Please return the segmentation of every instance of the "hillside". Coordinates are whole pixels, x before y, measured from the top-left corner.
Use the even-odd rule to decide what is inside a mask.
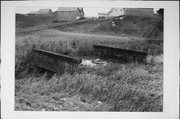
[[[63,34],[62,32],[55,29],[48,29],[44,30],[38,31],[29,34],[17,35],[16,34],[15,78],[15,110],[18,111],[91,111],[136,112],[163,112],[163,55],[157,56],[157,55],[162,53],[163,48],[157,45],[144,43],[144,40],[132,40],[132,41],[119,37],[119,39],[96,37],[90,37],[87,35],[71,35],[76,33],[65,32],[69,34]],[[96,57],[96,53],[93,48],[93,44],[99,44],[107,46],[111,46],[119,48],[140,49],[140,48],[145,52],[147,48],[151,51],[147,59],[148,63],[147,64],[129,63],[125,63],[111,62],[107,60],[99,60],[107,63],[106,65],[92,66],[87,65],[84,61],[98,61],[100,57]],[[79,65],[72,65],[65,63],[65,67],[61,65],[60,70],[66,72],[61,75],[53,75],[46,71],[35,67],[37,59],[44,62],[54,63],[51,59],[46,58],[41,60],[43,57],[33,54],[32,49],[35,45],[36,48],[77,57],[82,58],[83,62]],[[60,62],[54,62],[56,66],[58,66]]]
[[[53,17],[41,16],[28,16],[24,14],[16,14],[16,28],[23,28],[32,27],[44,25],[51,24],[53,20]]]
[[[162,40],[163,30],[163,23],[160,17],[156,16],[151,17],[147,17],[129,16],[122,16],[124,17],[119,17],[108,19],[103,20],[101,19],[91,20],[81,23],[82,24],[76,23],[72,25],[68,25],[57,27],[59,26],[53,27],[56,29],[64,31],[80,32],[87,33],[107,34],[112,35],[131,36],[146,37],[144,38],[158,39]]]
[[[37,17],[23,16],[18,16],[18,21],[22,26],[18,25],[18,29],[15,31],[24,31],[20,33],[16,32],[15,47],[15,110],[18,111],[90,111],[139,112],[162,112],[163,110],[163,43],[157,44],[150,43],[140,39],[139,37],[134,38],[135,35],[140,37],[145,36],[151,37],[151,35],[157,36],[163,30],[158,17],[146,18],[148,17],[139,17],[125,16],[124,18],[102,19],[88,19],[80,20],[75,22],[51,23],[49,19],[42,19]],[[122,54],[123,56],[117,54],[119,61],[107,60],[109,54],[101,50],[104,58],[97,56],[97,53],[93,46],[95,44],[117,48],[139,50],[148,52],[147,61],[145,64],[131,61],[132,57],[127,57],[126,54]],[[33,52],[32,48],[35,48],[75,57],[82,59],[82,63],[78,65],[72,64],[71,62],[54,60],[49,57],[44,57]],[[37,67],[38,62],[45,64],[49,64],[58,69],[57,70],[62,72],[62,74],[55,74],[49,71],[44,70]],[[123,58],[129,58],[125,61]],[[94,63],[98,61],[97,65]],[[124,37],[121,35],[127,35]]]
[[[152,38],[160,37],[162,35],[163,29],[161,25],[161,19],[158,17],[147,17],[129,16],[124,16],[123,19],[120,17],[112,19],[112,21],[106,23],[102,23],[99,28],[95,29],[98,31],[103,31],[101,30],[108,32],[112,32],[116,34],[123,34],[136,36],[143,37],[154,37]]]
[[[32,27],[30,28],[41,26],[46,26],[48,25],[53,27],[54,29],[62,31],[66,31],[84,33],[102,34],[111,35],[130,36],[143,37],[149,39],[157,40],[155,39],[162,40],[163,38],[163,23],[162,19],[158,16],[155,15],[151,17],[146,16],[125,16],[117,17],[109,19],[89,18],[82,20],[77,21],[68,23],[69,22],[63,24],[61,23],[53,23],[54,19],[53,17],[35,16],[29,16],[20,14],[16,14],[16,28],[18,29],[22,29]]]

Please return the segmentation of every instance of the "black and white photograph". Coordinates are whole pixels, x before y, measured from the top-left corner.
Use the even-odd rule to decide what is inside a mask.
[[[163,112],[163,16],[164,10],[160,8],[98,8],[76,7],[62,7],[54,8],[48,7],[44,8],[32,7],[17,7],[16,20],[15,58],[15,111],[78,111],[115,111],[138,112]]]
[[[24,5],[13,2],[13,26],[11,30],[5,32],[6,39],[12,39],[7,41],[5,46],[5,40],[1,41],[3,45],[1,45],[2,51],[1,56],[2,66],[1,71],[7,73],[1,73],[2,77],[1,82],[10,88],[7,94],[4,92],[6,88],[2,86],[1,98],[9,103],[3,102],[2,104],[4,117],[14,117],[7,114],[8,110],[14,114],[20,114],[14,118],[24,118],[29,113],[34,118],[33,112],[46,115],[50,114],[65,115],[69,116],[73,112],[81,114],[81,112],[90,113],[95,112],[105,117],[105,115],[116,113],[113,117],[113,119],[126,114],[130,117],[131,114],[145,115],[152,114],[153,116],[170,117],[177,119],[176,110],[170,115],[172,107],[177,101],[169,101],[172,94],[172,100],[176,99],[179,92],[174,90],[179,88],[179,79],[176,75],[179,71],[172,71],[175,64],[174,56],[180,53],[175,53],[178,48],[174,48],[179,45],[177,35],[171,35],[177,32],[177,28],[170,27],[170,18],[172,26],[176,26],[177,20],[173,19],[173,13],[178,14],[164,2],[158,2],[154,5],[150,2],[147,4],[141,1],[137,2],[116,2],[109,4],[110,2],[100,2],[93,2],[78,4],[78,2],[49,2],[40,2],[26,1]],[[5,14],[5,6],[2,11],[3,15],[7,17],[10,10]],[[169,6],[179,9],[173,1]],[[7,34],[14,30],[12,37]],[[9,75],[9,80],[4,78]],[[12,5],[7,4],[7,8]],[[2,21],[9,20],[4,18]],[[9,21],[7,25],[11,26]],[[11,105],[10,109],[6,108]],[[173,53],[171,49],[175,49]],[[7,59],[10,59],[8,64]],[[21,113],[25,114],[22,117]],[[8,47],[10,48],[7,52]],[[170,42],[171,38],[172,44]]]

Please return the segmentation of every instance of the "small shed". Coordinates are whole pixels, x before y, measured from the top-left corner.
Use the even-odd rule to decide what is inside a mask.
[[[49,16],[53,15],[53,13],[51,9],[41,9],[37,11],[32,11],[27,14],[27,15],[38,16]]]
[[[105,12],[102,12],[98,13],[99,18],[109,18],[109,14]]]
[[[57,21],[73,21],[79,19],[84,18],[84,13],[83,8],[73,7],[59,7],[57,11],[56,10],[54,14],[55,16]]]

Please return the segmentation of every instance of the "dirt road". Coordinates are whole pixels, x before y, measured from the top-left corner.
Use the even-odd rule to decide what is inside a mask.
[[[69,37],[71,39],[87,39],[91,40],[89,39],[96,40],[114,40],[123,41],[121,42],[125,41],[136,40],[136,39],[141,40],[143,40],[143,38],[130,37],[116,36],[110,35],[94,34],[83,33],[71,32],[67,32],[61,31],[54,29],[45,29],[47,30],[43,30],[35,32],[34,34],[39,35],[42,37],[46,37],[47,39],[48,37],[59,39],[57,38],[61,39],[59,38],[67,39],[68,41]]]
[[[39,25],[31,27],[23,28],[16,28],[16,33],[23,33],[36,31],[43,30],[50,28],[59,27],[67,25],[72,25],[78,23],[79,24],[84,22],[89,21],[88,19],[83,19],[85,20],[75,21],[64,22],[60,23],[62,22],[58,23],[48,23],[50,24]],[[105,20],[107,19],[103,20],[98,20],[101,21],[106,21],[109,19]],[[93,20],[91,20],[91,21],[95,21]]]
[[[117,39],[130,40],[128,37],[115,36],[111,35],[107,35],[95,34],[81,33],[70,32],[58,31],[59,34],[69,36],[80,37],[95,38],[102,38],[102,39],[106,38],[107,40],[107,38],[112,39]]]

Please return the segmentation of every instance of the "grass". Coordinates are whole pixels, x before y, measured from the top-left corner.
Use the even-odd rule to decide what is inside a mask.
[[[139,37],[143,37],[149,40],[149,39],[154,40],[163,40],[163,22],[160,17],[159,17],[155,15],[153,16],[124,16],[124,18],[122,19],[117,18],[119,17],[104,20],[96,19],[93,20],[89,19],[82,23],[76,23],[68,25],[57,27],[59,26],[54,27],[54,28],[59,30],[77,32],[90,33],[107,34],[111,35],[130,36],[128,35]],[[113,25],[113,21],[114,23],[116,25]]]
[[[128,16],[123,19],[119,20],[116,18],[104,21],[100,21],[96,19],[92,20],[85,20],[80,23],[76,23],[69,25],[39,31],[22,33],[16,34],[15,77],[15,110],[22,111],[28,110],[31,111],[115,111],[138,112],[162,112],[163,110],[163,43],[159,44],[153,43],[151,44],[143,40],[132,39],[131,41],[122,41],[118,39],[91,37],[82,36],[82,37],[66,35],[60,34],[58,30],[92,33],[98,33],[103,34],[136,36],[154,39],[158,39],[162,40],[163,30],[161,25],[162,21],[157,17],[138,17]],[[97,67],[91,67],[79,65],[77,66],[65,65],[65,69],[60,68],[60,70],[64,70],[64,74],[60,75],[52,75],[50,78],[48,72],[43,72],[34,66],[36,61],[32,52],[33,47],[54,52],[87,59],[96,58],[93,47],[94,44],[100,44],[102,45],[148,52],[147,64],[129,63],[124,64],[122,63],[108,63],[108,65]],[[41,18],[32,19],[22,15],[17,17],[16,22],[17,28],[23,28],[32,27],[36,25],[40,25],[45,23],[49,23],[49,18],[45,19],[43,23]],[[42,60],[52,64],[51,59],[45,58]],[[61,63],[59,62],[54,65],[61,67]],[[112,26],[112,21],[115,22],[116,26]]]
[[[59,26],[54,27],[55,29],[63,31],[79,32],[84,33],[96,33],[98,32],[94,32],[94,28],[95,29],[99,27],[101,23],[104,23],[111,20],[92,19],[88,18],[90,19],[81,20],[78,22],[77,22],[70,24],[62,26],[59,27]]]
[[[33,66],[34,61],[32,53],[32,47],[39,48],[41,49],[59,53],[77,57],[82,57],[93,56],[94,54],[93,45],[96,44],[101,44],[107,46],[111,46],[119,48],[123,48],[135,50],[139,50],[147,52],[149,52],[149,55],[159,55],[163,53],[163,48],[161,43],[161,45],[153,44],[149,44],[146,42],[141,40],[137,40],[125,42],[123,42],[116,40],[112,40],[108,39],[106,40],[98,39],[92,38],[94,39],[86,38],[79,38],[79,39],[72,37],[62,36],[58,36],[58,31],[57,33],[53,30],[54,31],[49,30],[45,30],[45,31],[33,33],[29,35],[17,36],[16,39],[16,55],[15,60],[16,64],[15,69],[16,67],[16,76],[21,75],[26,75],[26,73],[30,72],[33,70],[34,64]]]
[[[21,14],[16,14],[16,27],[17,29],[33,27],[47,26],[47,25],[52,26],[54,25],[54,29],[64,31],[79,32],[84,33],[103,34],[113,35],[128,36],[130,35],[136,37],[143,37],[149,40],[163,40],[163,21],[160,16],[155,15],[150,17],[151,16],[124,16],[124,18],[123,19],[119,19],[119,17],[107,19],[101,19],[95,18],[97,19],[91,19],[89,18],[69,23],[70,24],[59,25],[55,25],[57,23],[53,23],[55,17],[54,16],[50,17],[44,16],[29,16]]]
[[[144,37],[148,39],[161,39],[162,41],[163,31],[163,22],[160,17],[156,16],[123,16],[125,17],[121,20],[117,17],[118,18],[114,18],[110,21],[101,23],[101,25],[94,31],[100,31],[113,32],[115,34],[119,34],[123,35],[124,34],[134,36]],[[112,25],[112,22],[114,22],[115,26]]]
[[[16,28],[24,28],[38,26],[46,24],[47,25],[48,24],[52,24],[52,22],[54,18],[53,17],[45,16],[29,16],[22,14],[16,14]]]
[[[134,111],[152,111],[154,112],[163,110],[162,101],[163,96],[162,93],[162,85],[163,81],[162,72],[162,65],[144,65],[130,64],[126,65],[120,64],[112,64],[107,66],[94,69],[81,70],[76,73],[72,75],[65,73],[64,75],[58,76],[54,75],[51,79],[47,80],[45,75],[38,77],[32,76],[16,80],[16,110],[58,110],[62,111],[63,110],[76,111],[80,110],[87,111]],[[93,106],[96,104],[96,107]]]
[[[163,56],[161,55],[163,52],[161,45],[153,44],[149,44],[143,41],[135,41],[123,42],[116,40],[93,39],[83,38],[78,39],[73,37],[61,36],[54,30],[45,30],[38,32],[16,36],[16,56],[15,73],[16,77],[15,86],[15,110],[46,111],[61,111],[65,110],[72,111],[120,111],[143,112],[141,111],[150,112],[156,112],[163,111]],[[48,73],[39,73],[35,67],[32,52],[32,47],[34,47],[59,53],[67,54],[72,56],[84,58],[85,57],[94,57],[92,44],[98,44],[107,45],[115,47],[133,49],[146,51],[150,48],[148,59],[148,65],[132,63],[126,64],[111,63],[106,66],[96,68],[92,68],[84,66],[79,66],[73,69],[75,73],[71,73],[70,67],[62,76],[55,75],[48,79]]]

